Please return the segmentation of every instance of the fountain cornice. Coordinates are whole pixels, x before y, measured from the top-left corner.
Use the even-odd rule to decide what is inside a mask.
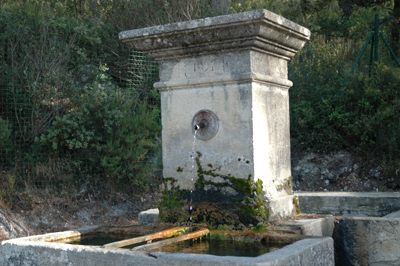
[[[267,10],[257,10],[248,12],[189,21],[157,26],[133,30],[124,31],[119,34],[119,39],[131,45],[136,49],[144,52],[155,59],[159,61],[184,57],[192,57],[198,55],[216,54],[216,51],[225,52],[245,50],[250,50],[264,53],[287,60],[294,56],[298,50],[300,50],[309,39],[311,34],[309,30],[293,22]]]

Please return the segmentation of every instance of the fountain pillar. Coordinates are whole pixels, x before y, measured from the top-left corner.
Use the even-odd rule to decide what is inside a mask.
[[[236,218],[242,214],[260,216],[259,208],[267,211],[267,220],[293,215],[293,196],[291,179],[290,150],[289,96],[288,91],[292,84],[288,79],[287,63],[310,38],[309,30],[267,10],[254,11],[158,26],[121,32],[119,36],[121,40],[144,52],[159,62],[160,81],[153,85],[161,91],[162,126],[163,174],[168,185],[170,208],[191,206],[198,202],[208,201],[211,205],[217,202],[229,202],[241,209],[231,217]],[[176,199],[183,200],[183,204],[172,205]],[[250,191],[247,187],[249,181],[253,182]],[[197,128],[197,137],[195,141],[193,135]],[[262,197],[263,203],[253,197]],[[195,161],[190,157],[195,154]]]

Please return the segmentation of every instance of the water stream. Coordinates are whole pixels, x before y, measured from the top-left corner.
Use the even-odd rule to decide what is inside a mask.
[[[193,197],[194,181],[195,171],[195,167],[194,169],[195,164],[196,152],[195,153],[196,147],[196,142],[197,128],[194,132],[193,142],[192,146],[192,150],[190,156],[192,161],[191,170],[191,181],[193,186],[192,187],[190,193],[190,202],[189,213],[191,214],[193,209],[192,206]],[[190,222],[192,222],[192,216],[190,216]]]

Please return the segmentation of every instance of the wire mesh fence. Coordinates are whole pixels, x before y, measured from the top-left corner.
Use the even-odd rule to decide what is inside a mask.
[[[59,24],[49,19],[20,15],[8,16],[2,12],[0,19],[0,184],[3,189],[46,189],[50,190],[77,189],[101,189],[107,186],[145,186],[149,180],[159,178],[160,163],[159,156],[159,95],[152,87],[158,76],[158,65],[142,53],[132,50],[118,40],[117,33],[110,30],[100,38],[91,40],[89,36],[83,36],[80,32],[80,24]],[[149,124],[154,132],[146,135],[138,129],[147,127],[143,123]],[[129,128],[132,132],[123,132]]]
[[[289,64],[289,78],[294,84],[290,90],[291,112],[291,124],[292,148],[300,150],[312,147],[321,150],[327,150],[346,148],[367,149],[376,149],[377,139],[382,140],[377,134],[379,128],[386,128],[379,125],[378,113],[383,111],[384,106],[390,106],[397,96],[396,85],[396,70],[400,67],[393,55],[396,50],[398,55],[400,50],[393,31],[396,27],[395,20],[382,17],[377,21],[375,16],[368,17],[347,17],[331,19],[325,18],[316,18],[297,22],[311,29],[312,35],[311,40]],[[392,99],[386,96],[392,94]],[[392,81],[392,85],[385,81]]]

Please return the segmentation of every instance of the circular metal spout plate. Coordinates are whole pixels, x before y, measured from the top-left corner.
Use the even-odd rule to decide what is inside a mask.
[[[208,140],[212,138],[216,135],[217,132],[219,127],[219,120],[215,113],[210,110],[208,110],[204,109],[197,112],[193,118],[192,123],[192,130],[193,134],[195,133],[195,129],[196,125],[200,125],[201,121],[202,122],[206,123],[207,127],[198,129],[196,134],[196,138],[202,140]]]

